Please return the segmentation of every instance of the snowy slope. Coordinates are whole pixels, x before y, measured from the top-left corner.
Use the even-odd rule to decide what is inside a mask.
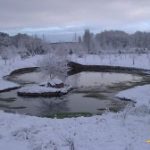
[[[144,69],[150,69],[150,54],[104,54],[106,55],[103,54],[99,55],[86,55],[82,57],[78,57],[75,55],[73,55],[70,57],[71,61],[76,62],[80,64],[87,65],[104,65],[113,66],[130,67]]]
[[[19,85],[11,82],[2,80],[0,78],[0,92],[5,89],[8,89],[20,87]]]
[[[5,76],[9,74],[13,71],[17,69],[29,67],[36,67],[37,65],[37,61],[41,59],[42,56],[36,55],[38,56],[31,57],[27,59],[22,60],[19,56],[7,61],[6,65],[3,59],[2,61],[1,57],[0,60],[0,90],[4,90],[10,88],[12,88],[18,86],[18,85],[11,82],[5,81],[2,79],[4,75]]]
[[[0,77],[8,75],[8,74],[17,69],[31,67],[35,67],[37,66],[37,62],[42,58],[42,55],[35,55],[37,56],[30,57],[26,59],[22,59],[18,56],[10,60],[8,60],[6,64],[3,62],[5,61],[0,58],[0,70],[1,68],[0,73]]]
[[[149,124],[150,120],[150,116],[146,115],[140,116],[128,114],[125,118],[124,112],[117,114],[105,114],[101,116],[96,116],[88,118],[81,117],[79,118],[65,119],[61,120],[57,119],[50,119],[34,117],[24,116],[17,115],[0,112],[0,149],[7,150],[12,146],[12,150],[19,150],[20,146],[22,150],[72,150],[73,146],[75,150],[101,150],[99,149],[106,150],[150,150],[150,144],[144,142],[150,138],[150,128]]]
[[[124,98],[132,100],[136,102],[138,106],[139,105],[145,105],[149,106],[150,104],[150,85],[143,85],[145,86],[140,86],[129,89],[122,91],[117,94],[117,97],[122,98]]]

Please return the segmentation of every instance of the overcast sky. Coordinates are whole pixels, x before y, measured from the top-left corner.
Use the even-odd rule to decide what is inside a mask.
[[[73,29],[77,30],[82,29],[88,27],[99,31],[107,29],[119,29],[127,31],[132,32],[136,30],[141,30],[150,31],[150,0],[0,0],[0,31],[17,32],[32,32],[57,30],[57,31],[70,29],[73,30]]]

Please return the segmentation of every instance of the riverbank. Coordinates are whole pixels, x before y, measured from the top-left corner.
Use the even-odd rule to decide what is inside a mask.
[[[18,56],[9,60],[5,63],[4,60],[3,60],[0,58],[0,85],[1,88],[0,89],[2,91],[6,91],[7,89],[11,89],[16,87],[16,84],[12,82],[10,82],[6,81],[2,78],[12,73],[13,72],[15,71],[13,70],[23,70],[23,68],[33,68],[37,67],[37,61],[41,59],[43,57],[40,55],[36,55],[38,56],[31,57],[26,59],[22,59]]]
[[[79,57],[76,55],[71,55],[70,58],[71,61],[82,65],[86,65],[91,66],[89,65],[104,66],[112,66],[123,67],[127,67],[139,69],[143,69],[150,70],[150,53],[146,53],[148,54],[113,54],[91,55],[85,55],[81,57]]]

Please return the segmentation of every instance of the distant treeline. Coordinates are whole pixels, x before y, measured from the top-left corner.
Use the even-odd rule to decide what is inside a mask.
[[[41,54],[45,53],[49,51],[50,52],[57,50],[58,51],[62,51],[66,50],[69,54],[76,53],[80,54],[82,53],[99,54],[103,52],[115,52],[119,53],[126,52],[146,52],[150,51],[150,33],[148,32],[141,32],[139,31],[132,34],[127,33],[123,31],[104,31],[100,33],[94,34],[87,29],[84,33],[82,37],[81,35],[76,42],[70,42],[52,43],[48,43],[42,39],[41,39],[36,36],[30,36],[26,34],[18,34],[14,36],[11,36],[5,33],[0,32],[0,55],[6,56],[10,55],[17,53],[21,54],[23,56],[33,55],[37,54]]]
[[[30,36],[26,34],[18,34],[14,36],[11,36],[8,34],[0,32],[0,53],[4,52],[2,51],[7,51],[9,49],[14,51],[18,51],[20,53],[28,53],[29,55],[33,53],[36,54],[34,53],[40,54],[44,52],[45,51],[45,47],[44,46],[46,45],[45,42],[36,36]]]
[[[132,34],[127,33],[123,31],[105,31],[100,33],[94,34],[89,31],[90,30],[85,30],[85,32],[83,36],[82,41],[86,47],[87,47],[88,51],[92,51],[93,49],[98,50],[96,49],[107,50],[127,50],[131,49],[144,50],[150,50],[150,32],[142,32],[138,31]],[[79,41],[81,41],[81,37],[80,36]]]

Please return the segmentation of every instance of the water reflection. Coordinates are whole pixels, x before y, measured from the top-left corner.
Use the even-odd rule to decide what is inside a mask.
[[[114,73],[98,72],[81,72],[83,73],[76,74],[68,77],[68,83],[69,83],[75,87],[85,87],[100,86],[98,87],[105,86],[109,86],[119,83],[123,82],[127,82],[131,81],[132,82],[136,82],[143,79],[141,78],[143,77],[140,77],[136,75],[127,74],[123,73]]]
[[[114,99],[116,100],[114,97],[115,93],[108,88],[106,87],[109,86],[113,86],[116,84],[131,82],[138,82],[142,80],[142,77],[134,75],[129,74],[100,72],[81,72],[83,73],[76,74],[68,77],[67,82],[67,83],[72,85],[72,86],[77,88],[66,95],[62,97],[52,98],[42,98],[40,97],[36,98],[32,98],[18,97],[17,94],[17,90],[14,90],[9,92],[1,93],[0,96],[0,109],[3,110],[11,112],[16,112],[18,113],[39,116],[45,116],[56,113],[63,112],[82,112],[99,113],[99,110],[104,110],[108,108],[112,108],[115,107],[118,111],[122,106],[126,105],[122,102],[116,103],[119,105],[114,105]],[[48,76],[45,76],[43,73],[39,72],[33,72],[31,73],[26,73],[21,75],[15,76],[13,76],[12,80],[18,83],[38,83],[43,82],[43,81],[48,79]],[[105,87],[105,94],[102,90],[103,87]]]

